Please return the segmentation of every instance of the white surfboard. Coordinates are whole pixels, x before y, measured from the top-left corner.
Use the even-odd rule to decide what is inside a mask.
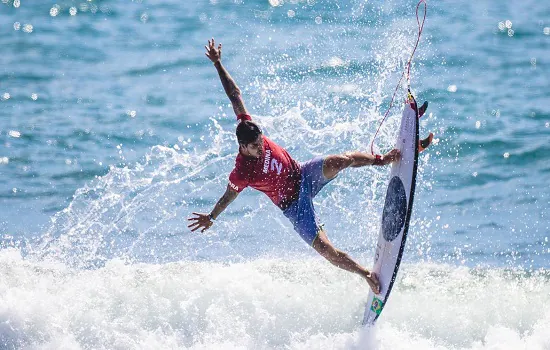
[[[417,167],[419,134],[418,117],[418,107],[413,95],[409,94],[403,110],[400,128],[395,147],[401,151],[401,159],[392,165],[381,222],[381,226],[375,256],[373,271],[377,274],[380,282],[380,294],[376,295],[370,291],[365,310],[363,325],[371,326],[375,323],[386,304],[396,278],[404,249],[412,211],[415,187]]]

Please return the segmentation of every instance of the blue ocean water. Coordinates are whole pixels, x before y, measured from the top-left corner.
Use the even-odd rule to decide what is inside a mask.
[[[212,63],[204,56],[204,45],[211,36],[223,44],[223,62],[241,88],[247,106],[266,134],[302,162],[314,156],[368,148],[416,40],[415,1],[304,0],[116,1],[74,1],[40,2],[0,0],[0,293],[0,349],[550,349],[550,274],[549,270],[550,136],[550,6],[540,1],[429,2],[425,29],[410,72],[416,99],[430,101],[429,113],[421,121],[421,135],[435,132],[435,144],[420,156],[416,197],[407,246],[396,286],[375,330],[365,331],[360,325],[368,288],[360,278],[332,267],[306,245],[265,195],[247,189],[205,234],[189,233],[187,219],[193,211],[209,212],[224,190],[236,156],[235,120]],[[317,210],[332,241],[367,267],[372,264],[387,180],[388,168],[348,169],[316,197]],[[400,111],[394,107],[374,144],[380,152],[392,149]]]

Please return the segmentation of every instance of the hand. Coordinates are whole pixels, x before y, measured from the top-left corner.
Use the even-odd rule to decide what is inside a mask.
[[[187,227],[192,229],[190,230],[193,232],[201,228],[202,227],[201,233],[205,231],[210,228],[213,224],[212,220],[210,218],[209,214],[196,213],[194,212],[192,213],[197,216],[188,219],[188,221],[194,221]]]
[[[208,40],[208,46],[205,46],[206,51],[208,51],[204,54],[214,63],[218,62],[216,61],[221,61],[222,49],[222,45],[221,43],[219,44],[217,49],[216,50],[214,38],[210,39],[212,40]]]
[[[399,160],[401,155],[400,152],[400,150],[396,149],[394,149],[392,150],[383,156],[382,161],[383,165],[386,165]]]

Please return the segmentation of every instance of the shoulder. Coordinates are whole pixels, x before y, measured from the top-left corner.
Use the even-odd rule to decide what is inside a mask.
[[[233,171],[235,172],[236,171],[240,173],[246,173],[249,169],[253,165],[251,160],[244,156],[239,152],[236,157],[235,160],[235,166]]]
[[[277,148],[281,149],[285,149],[284,148],[275,142],[264,135],[263,136],[263,140],[265,145],[269,147],[271,149]]]

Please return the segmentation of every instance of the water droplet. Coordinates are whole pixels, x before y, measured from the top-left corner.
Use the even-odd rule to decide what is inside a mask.
[[[136,117],[137,113],[135,110],[130,110],[126,113],[129,117],[133,118]]]
[[[546,35],[550,35],[550,27],[545,27],[543,30],[543,34]]]
[[[14,138],[18,138],[22,135],[21,134],[19,131],[14,130],[10,130],[8,133],[9,136]]]
[[[479,129],[481,125],[481,122],[480,121],[476,121],[475,125],[476,129]]]
[[[295,11],[291,10],[290,9],[287,13],[287,15],[290,19],[291,18],[295,17]]]
[[[50,10],[50,16],[54,17],[58,15],[59,13],[60,7],[58,5],[54,5]]]
[[[510,157],[510,153],[509,152],[505,152],[503,156],[505,157],[503,158],[509,158]]]
[[[550,128],[550,122],[546,122],[545,125],[546,128]]]
[[[531,58],[531,59],[530,61],[532,66],[536,66],[537,61],[536,58]]]
[[[31,94],[31,99],[35,101],[38,99],[38,95],[36,93],[32,93],[34,94]]]
[[[321,16],[317,16],[315,19],[315,23],[317,24],[321,24],[322,23],[322,19]]]
[[[344,60],[336,56],[334,56],[328,60],[327,65],[331,67],[335,67],[344,66],[345,64]]]
[[[514,30],[512,29],[508,29],[508,36],[512,37],[514,34]]]
[[[269,0],[269,4],[274,7],[282,5],[282,1],[280,0]]]
[[[20,0],[14,0],[13,5],[15,8],[19,8],[20,6]]]
[[[22,30],[27,33],[32,33],[33,31],[33,26],[30,24],[26,24],[24,25]]]
[[[77,13],[77,8],[75,7],[71,7],[69,10],[69,12],[71,16],[75,16]]]
[[[14,22],[14,26],[13,24],[14,30],[20,30],[21,26],[20,22]]]
[[[457,91],[457,86],[455,85],[449,85],[447,89],[447,91],[451,92],[453,93]]]
[[[477,177],[478,176],[478,172],[474,172],[472,175],[475,177]]]
[[[512,22],[510,20],[506,20],[505,23],[506,28],[511,29],[512,27]]]
[[[147,13],[143,13],[140,17],[140,21],[144,23],[146,23],[147,22],[149,17]]]
[[[500,31],[504,31],[505,30],[505,26],[504,22],[499,22],[498,25],[498,27]]]
[[[0,160],[0,164],[8,164],[9,162],[9,158],[7,157],[1,157]]]

